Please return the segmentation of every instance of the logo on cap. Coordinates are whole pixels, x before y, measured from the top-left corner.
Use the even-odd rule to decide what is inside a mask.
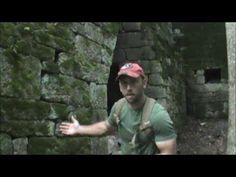
[[[124,65],[120,68],[123,70],[124,69],[132,68],[133,66],[133,64],[132,63],[128,63]]]

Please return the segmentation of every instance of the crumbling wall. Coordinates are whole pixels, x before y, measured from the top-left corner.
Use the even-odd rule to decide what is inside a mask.
[[[187,84],[187,106],[188,114],[193,116],[197,118],[228,118],[228,72],[227,65],[226,44],[226,40],[225,27],[224,23],[183,23],[177,25],[184,35],[179,45],[181,45],[183,50],[183,54],[187,75],[186,74]]]

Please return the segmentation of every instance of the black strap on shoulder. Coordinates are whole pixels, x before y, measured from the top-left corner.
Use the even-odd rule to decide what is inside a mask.
[[[142,120],[142,121],[139,128],[141,130],[145,129],[151,126],[150,121],[150,117],[154,106],[156,102],[156,100],[152,98],[146,97],[146,101],[143,109]]]

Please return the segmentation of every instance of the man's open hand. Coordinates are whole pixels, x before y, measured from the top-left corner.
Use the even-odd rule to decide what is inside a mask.
[[[74,116],[71,117],[72,123],[64,122],[63,121],[59,127],[60,130],[63,134],[68,135],[74,135],[76,134],[78,130],[80,125],[78,121],[74,118]]]

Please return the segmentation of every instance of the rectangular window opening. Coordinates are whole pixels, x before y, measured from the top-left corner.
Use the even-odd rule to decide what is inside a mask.
[[[205,83],[220,83],[221,81],[221,69],[217,68],[218,69],[206,69],[204,72],[205,79]]]

